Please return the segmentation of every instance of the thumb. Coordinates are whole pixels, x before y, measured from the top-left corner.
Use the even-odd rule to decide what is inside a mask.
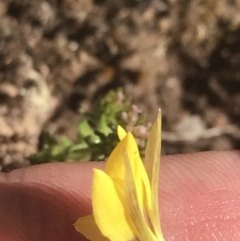
[[[164,235],[167,240],[189,241],[212,240],[240,240],[240,203],[239,199],[240,195],[239,166],[240,152],[209,152],[205,153],[169,156],[162,158],[160,184],[160,209]],[[74,163],[68,164],[61,163],[42,165],[16,170],[8,174],[0,174],[0,240],[9,241],[33,241],[42,240],[47,241],[84,240],[82,236],[75,231],[72,225],[79,217],[91,213],[91,191],[92,171],[93,167],[103,168],[105,163]]]

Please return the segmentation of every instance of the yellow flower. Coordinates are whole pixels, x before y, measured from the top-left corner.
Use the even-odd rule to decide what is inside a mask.
[[[158,184],[159,174],[161,139],[161,115],[160,110],[150,132],[146,150],[144,164],[140,157],[137,145],[132,133],[126,131],[119,126],[118,129],[118,134],[120,141],[111,154],[107,162],[105,171],[94,169],[92,197],[93,214],[91,215],[79,218],[74,225],[76,230],[81,233],[90,240],[95,241],[164,241],[160,225],[158,201]]]

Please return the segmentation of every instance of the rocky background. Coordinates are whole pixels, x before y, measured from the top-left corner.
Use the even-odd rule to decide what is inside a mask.
[[[73,139],[80,117],[78,111],[82,107],[90,109],[111,89],[122,87],[127,97],[131,97],[133,101],[146,115],[149,121],[153,119],[159,106],[163,113],[163,154],[168,154],[240,148],[240,0],[232,0],[117,0],[0,0],[0,170],[6,171],[30,164],[26,157],[36,152],[41,131],[47,130],[54,135],[66,135]]]

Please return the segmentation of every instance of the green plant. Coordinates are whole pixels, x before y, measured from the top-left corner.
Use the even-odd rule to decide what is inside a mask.
[[[92,112],[80,111],[83,116],[83,120],[79,123],[77,131],[77,137],[75,142],[73,142],[68,138],[64,136],[59,142],[47,132],[43,132],[43,148],[29,158],[32,164],[37,164],[49,162],[95,161],[100,160],[106,160],[107,158],[118,141],[117,132],[116,134],[117,125],[120,125],[129,131],[133,132],[137,139],[138,144],[140,147],[140,154],[144,150],[147,138],[146,134],[149,128],[149,124],[147,127],[143,125],[145,119],[139,109],[134,105],[126,97],[121,89],[110,91],[100,102],[94,109]]]

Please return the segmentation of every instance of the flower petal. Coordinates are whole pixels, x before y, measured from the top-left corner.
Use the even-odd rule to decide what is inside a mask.
[[[157,237],[155,236],[148,226],[144,216],[144,214],[139,202],[138,201],[137,192],[135,184],[134,176],[132,171],[130,161],[128,157],[127,152],[126,151],[124,156],[126,169],[125,178],[125,195],[127,199],[127,207],[131,218],[135,226],[138,233],[138,239],[141,241],[158,241]]]
[[[134,176],[135,183],[139,200],[141,207],[143,207],[143,199],[145,194],[147,201],[151,206],[151,192],[149,180],[142,161],[140,157],[138,148],[135,140],[132,133],[128,132],[124,138],[120,141],[111,154],[107,162],[106,167],[106,172],[113,180],[115,184],[116,189],[122,191],[124,186],[125,173],[124,152],[126,151],[131,162],[131,166]]]
[[[156,234],[159,238],[162,237],[162,233],[160,224],[159,211],[158,191],[159,175],[160,162],[161,140],[161,111],[159,111],[157,118],[156,118],[150,131],[146,149],[145,160],[145,166],[150,182],[151,186],[152,198],[152,210],[150,214],[149,215],[151,219],[154,230]]]
[[[78,219],[74,225],[75,229],[82,234],[88,239],[92,241],[109,241],[109,239],[103,236],[100,231],[94,219],[93,215],[87,215],[89,216],[82,217]]]
[[[120,140],[121,140],[125,137],[127,133],[124,128],[122,128],[119,124],[117,127],[117,133]]]
[[[139,153],[137,145],[134,139],[134,138],[130,132],[129,131],[126,135],[118,144],[114,149],[110,155],[107,161],[106,168],[106,173],[113,179],[117,181],[121,181],[123,184],[124,180],[124,176],[125,170],[124,159],[123,154],[125,150],[128,151],[129,157],[131,160],[135,160],[136,157],[139,157]]]
[[[102,170],[94,169],[93,187],[92,198],[93,209],[93,213],[96,223],[104,236],[108,238],[112,241],[122,241],[133,240],[135,236],[127,220],[125,210],[122,202],[119,197],[117,193],[113,182],[111,178],[104,172]]]

